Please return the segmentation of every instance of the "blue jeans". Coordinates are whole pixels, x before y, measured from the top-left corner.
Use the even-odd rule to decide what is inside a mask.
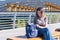
[[[51,35],[48,29],[49,28],[37,28],[38,32],[38,36],[43,35],[44,40],[54,40]]]

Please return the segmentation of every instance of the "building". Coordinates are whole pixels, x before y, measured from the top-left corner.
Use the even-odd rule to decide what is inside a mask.
[[[26,11],[30,11],[28,12],[32,11],[30,12],[35,11],[35,8],[30,6],[19,5],[15,4],[7,4],[6,6],[6,10],[9,12],[17,12]]]
[[[50,2],[46,2],[45,1],[44,6],[48,8],[47,12],[48,11],[60,11],[60,6],[52,3]]]
[[[11,3],[9,4],[7,4],[6,7],[6,11],[11,12],[17,12],[26,11],[33,12],[37,9],[34,7],[22,5],[19,5]],[[60,6],[57,5],[50,2],[45,2],[44,5],[44,7],[47,7],[49,9],[46,11],[60,11]]]

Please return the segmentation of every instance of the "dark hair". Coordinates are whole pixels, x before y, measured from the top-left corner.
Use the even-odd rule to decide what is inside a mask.
[[[41,11],[42,7],[38,7],[36,10],[36,14],[34,20],[34,24],[36,24],[38,17],[39,19],[38,12],[39,11]]]
[[[38,11],[41,11],[42,9],[42,7],[38,7],[36,10],[36,17],[40,17],[38,15]]]

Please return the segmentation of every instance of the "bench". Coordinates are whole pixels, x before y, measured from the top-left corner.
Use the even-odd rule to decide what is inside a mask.
[[[55,31],[52,35],[55,39],[60,40],[60,32]]]
[[[7,40],[42,40],[44,39],[39,37],[35,38],[18,38],[15,37],[11,38],[7,38]],[[59,40],[60,36],[60,32],[53,32],[52,36],[56,39]]]
[[[44,40],[41,38],[9,38],[6,40]]]

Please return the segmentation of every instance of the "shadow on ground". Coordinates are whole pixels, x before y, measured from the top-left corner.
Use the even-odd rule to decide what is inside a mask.
[[[24,36],[15,36],[18,38],[27,38],[25,34]]]

